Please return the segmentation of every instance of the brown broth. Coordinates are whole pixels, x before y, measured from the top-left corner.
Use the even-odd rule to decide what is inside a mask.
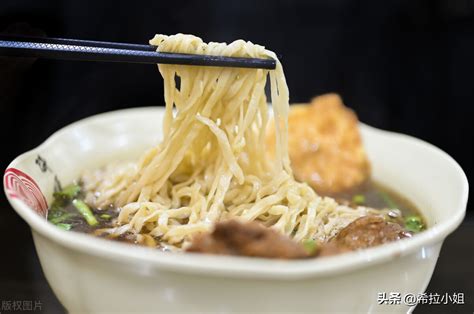
[[[349,205],[357,205],[352,202],[355,195],[363,195],[365,199],[365,203],[361,205],[377,209],[381,209],[390,207],[384,197],[384,195],[388,196],[392,201],[398,205],[397,208],[401,211],[403,216],[417,215],[422,217],[421,213],[414,203],[407,198],[392,189],[373,181],[368,181],[362,185],[348,192],[331,195],[333,197],[341,203]]]
[[[420,212],[412,202],[400,194],[395,192],[391,189],[372,181],[369,181],[353,190],[347,192],[334,195],[327,195],[336,199],[339,203],[354,207],[360,205],[377,209],[396,208],[400,210],[403,217],[414,215],[419,216],[424,221]],[[119,213],[118,209],[111,207],[103,209],[97,209],[91,208],[92,212],[97,219],[98,224],[94,226],[89,225],[82,217],[74,206],[70,200],[63,205],[59,210],[70,215],[72,217],[60,222],[71,226],[69,230],[83,233],[87,233],[106,238],[129,243],[140,244],[134,240],[135,236],[131,234],[124,234],[118,237],[111,237],[98,229],[117,227],[114,222]],[[355,204],[354,199],[356,195],[360,198],[361,194],[365,202]],[[389,203],[393,203],[397,206],[389,206]],[[391,201],[387,203],[387,198]],[[105,214],[108,218],[103,218]],[[403,221],[400,217],[399,221]],[[159,239],[155,240],[159,243]]]

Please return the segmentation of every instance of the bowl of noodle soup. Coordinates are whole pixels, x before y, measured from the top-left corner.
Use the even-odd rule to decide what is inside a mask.
[[[320,197],[308,186],[293,179],[286,149],[287,138],[288,92],[280,64],[275,71],[270,73],[260,70],[228,69],[159,65],[164,80],[166,108],[137,108],[101,114],[77,122],[58,131],[40,146],[16,158],[9,166],[4,177],[5,192],[14,209],[30,225],[40,261],[48,281],[61,302],[70,313],[137,312],[202,312],[206,313],[269,312],[364,312],[375,311],[408,312],[415,304],[378,304],[378,293],[398,292],[402,295],[422,293],[428,285],[444,238],[458,226],[464,217],[468,192],[467,180],[461,168],[452,158],[434,146],[409,136],[383,131],[361,124],[360,129],[371,165],[374,180],[388,186],[394,186],[420,209],[429,228],[416,236],[375,247],[324,258],[293,260],[274,260],[259,258],[181,253],[195,233],[208,231],[213,222],[230,218],[260,221],[280,232],[302,239],[310,237],[324,241],[347,224],[348,208]],[[61,230],[46,220],[56,187],[83,177],[98,208],[112,203],[122,209],[118,217],[121,222],[107,233],[133,232],[162,238],[171,253]],[[252,57],[275,56],[262,47],[244,42],[203,46],[195,37],[173,38],[158,36],[153,38],[164,51],[174,51]],[[264,157],[264,129],[273,116],[276,122],[276,160],[271,162]],[[264,91],[269,73],[273,107],[268,107]],[[309,219],[311,210],[331,212],[324,220]]]

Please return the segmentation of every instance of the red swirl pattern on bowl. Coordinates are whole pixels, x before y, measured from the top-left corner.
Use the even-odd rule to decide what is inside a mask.
[[[28,206],[41,216],[47,218],[48,205],[46,199],[40,189],[36,182],[30,176],[18,169],[14,168],[9,168],[5,171],[4,178],[4,184],[6,192],[10,198],[17,198],[21,200]]]

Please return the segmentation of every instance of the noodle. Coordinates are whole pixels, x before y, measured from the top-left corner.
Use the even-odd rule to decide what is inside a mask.
[[[117,221],[118,227],[107,231],[115,235],[126,232],[152,236],[177,247],[185,246],[192,238],[193,234],[210,230],[214,223],[226,219],[255,220],[299,241],[310,238],[323,242],[357,218],[368,214],[372,209],[361,207],[354,209],[337,204],[332,198],[318,196],[307,184],[296,182],[292,174],[287,145],[289,102],[289,94],[281,63],[277,61],[276,70],[249,69],[171,65],[159,65],[159,70],[164,80],[165,101],[166,105],[163,127],[164,138],[161,143],[144,154],[137,164],[114,165],[101,170],[85,173],[82,180],[90,194],[88,199],[98,207],[113,204],[121,208]],[[250,42],[238,40],[230,44],[218,43],[203,43],[199,37],[179,34],[172,36],[156,35],[149,43],[158,46],[158,51],[226,56],[277,59],[274,53]],[[275,161],[268,159],[265,146],[265,132],[268,120],[268,110],[265,87],[269,75],[272,103],[276,129]],[[152,243],[149,238],[140,236],[140,240]]]

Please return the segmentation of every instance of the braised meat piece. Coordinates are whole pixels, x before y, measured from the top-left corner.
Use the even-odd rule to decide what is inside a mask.
[[[320,247],[319,254],[318,256],[324,256],[333,255],[345,252],[371,247],[405,238],[411,236],[411,234],[403,229],[398,223],[387,222],[383,217],[375,215],[369,215],[357,219],[343,229],[325,244]]]
[[[191,245],[186,251],[193,252],[228,255],[235,255],[259,257],[289,259],[305,258],[310,256],[305,250],[302,245],[292,240],[288,237],[255,222],[241,223],[234,220],[217,223],[214,230],[209,233],[199,235],[194,238]]]
[[[212,254],[233,255],[288,259],[307,258],[315,255],[308,253],[302,245],[292,240],[288,237],[255,222],[241,223],[234,220],[216,223],[215,229],[211,232],[196,236],[187,251]],[[326,243],[320,246],[317,251],[317,256],[328,256],[375,246],[412,236],[397,223],[387,222],[383,217],[375,215],[369,215],[357,219],[344,228],[335,236]]]

